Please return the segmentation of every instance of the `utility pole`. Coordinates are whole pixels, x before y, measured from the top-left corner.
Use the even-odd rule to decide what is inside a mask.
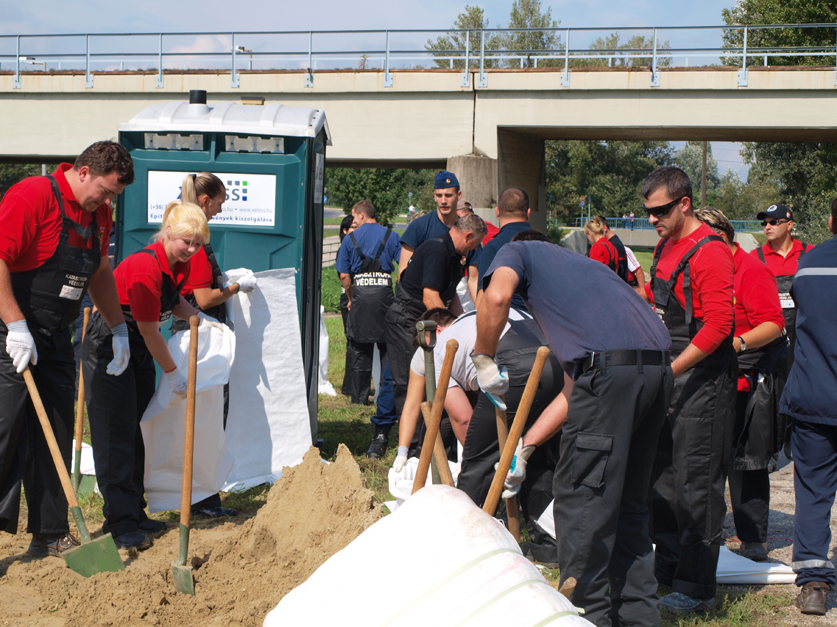
[[[707,172],[707,142],[703,140],[702,145],[702,172],[701,195],[701,207],[705,207],[706,205]]]

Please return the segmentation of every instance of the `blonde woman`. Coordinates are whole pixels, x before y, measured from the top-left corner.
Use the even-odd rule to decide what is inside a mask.
[[[618,252],[612,243],[605,237],[604,228],[604,224],[601,219],[597,216],[587,222],[584,229],[586,237],[592,245],[589,255],[590,258],[601,262],[616,272],[618,267]]]
[[[176,367],[159,327],[173,315],[185,320],[199,312],[179,294],[189,275],[189,261],[210,237],[204,212],[197,205],[175,201],[167,206],[161,228],[151,245],[131,255],[121,262],[114,272],[119,299],[128,326],[131,354],[128,368],[119,376],[106,375],[106,369],[113,357],[110,329],[97,311],[92,317],[83,345],[82,355],[91,434],[98,485],[104,500],[104,533],[111,533],[118,547],[142,550],[151,547],[149,535],[166,529],[165,523],[149,519],[145,513],[143,478],[144,464],[144,448],[139,422],[155,391],[155,362],[159,364],[175,393],[185,397],[188,376]]]

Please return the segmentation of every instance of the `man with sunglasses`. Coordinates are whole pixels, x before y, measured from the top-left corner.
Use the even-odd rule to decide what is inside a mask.
[[[641,191],[649,221],[662,239],[655,251],[647,295],[671,335],[675,384],[667,416],[659,436],[649,496],[651,537],[656,543],[655,572],[658,582],[674,590],[660,601],[661,606],[673,612],[688,613],[710,610],[715,605],[716,571],[726,510],[724,492],[731,456],[737,373],[737,365],[733,344],[733,287],[734,261],[729,248],[718,235],[694,216],[691,181],[682,170],[667,165],[654,170],[644,182]]]

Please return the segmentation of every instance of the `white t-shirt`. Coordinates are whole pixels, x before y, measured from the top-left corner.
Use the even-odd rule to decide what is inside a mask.
[[[459,346],[454,359],[448,387],[453,387],[457,385],[465,391],[478,391],[479,387],[475,367],[470,357],[474,349],[476,337],[476,312],[461,315],[450,327],[445,329],[439,334],[434,352],[437,385],[445,356],[447,340],[453,339],[457,341]],[[425,376],[425,351],[419,347],[414,354],[410,366],[412,371],[421,376]],[[525,319],[524,315],[514,309],[509,310],[509,320],[521,320]],[[499,338],[501,339],[511,325],[507,321]]]
[[[631,249],[626,246],[625,248],[627,260],[628,270],[633,273],[637,268],[640,268],[640,265],[637,259]]]

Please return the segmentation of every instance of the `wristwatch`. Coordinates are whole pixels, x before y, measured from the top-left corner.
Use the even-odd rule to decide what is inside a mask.
[[[740,352],[747,350],[747,346],[745,341],[742,336],[737,336],[737,338],[740,342]]]

